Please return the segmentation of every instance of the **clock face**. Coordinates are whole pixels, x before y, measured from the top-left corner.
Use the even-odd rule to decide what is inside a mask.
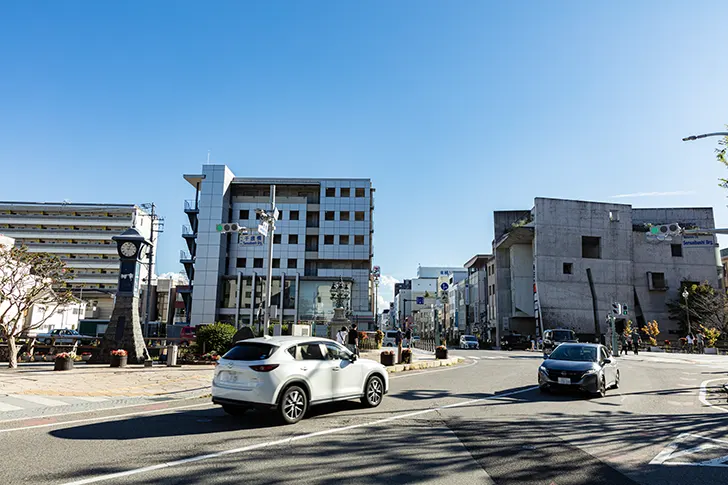
[[[127,257],[131,257],[135,255],[137,251],[137,249],[136,245],[131,242],[125,242],[120,246],[120,251],[122,255]]]

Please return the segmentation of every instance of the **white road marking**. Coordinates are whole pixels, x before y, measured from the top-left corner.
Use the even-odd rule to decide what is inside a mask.
[[[0,402],[0,411],[4,412],[15,411],[24,409],[24,408]]]
[[[409,371],[400,375],[390,376],[388,380],[419,376],[426,374],[458,370],[476,365],[478,363],[477,361],[472,363],[464,365],[460,365],[438,370],[429,370],[425,369],[420,371]]]
[[[728,464],[722,463],[728,460],[728,455],[712,459],[699,462],[687,462],[667,461],[690,455],[692,455],[706,450],[723,447],[727,447],[728,441],[716,439],[694,434],[687,433],[683,433],[676,438],[648,463],[651,465],[676,465],[728,467]],[[687,450],[677,451],[679,442],[685,441],[690,438],[698,438],[705,441]]]
[[[394,416],[369,422],[324,430],[303,435],[236,448],[192,457],[126,471],[103,475],[66,483],[65,485],[82,485],[121,478],[149,472],[178,466],[233,454],[237,454],[264,448],[288,444],[316,437],[349,431],[355,429],[374,426],[394,421],[437,412],[446,409],[474,404],[480,402],[497,399],[535,390],[538,386],[502,394],[462,402]]]
[[[475,360],[479,360],[480,358],[481,357],[471,356],[467,356],[467,358]]]
[[[22,400],[41,405],[50,407],[61,406],[65,406],[69,405],[69,403],[62,401],[47,398],[39,396],[27,395],[11,394],[10,397],[17,399]]]
[[[704,405],[712,407],[723,411],[728,412],[728,409],[723,407],[717,406],[709,402],[706,397],[707,391],[706,387],[709,383],[717,381],[725,380],[727,378],[720,378],[714,379],[703,381],[700,386],[699,399]]]
[[[170,411],[174,412],[181,409],[186,409],[205,406],[212,406],[211,401],[199,404],[175,407],[173,408],[161,408],[152,410],[135,412],[101,417],[88,418],[66,421],[62,421],[15,428],[4,429],[0,429],[0,434],[16,431],[20,431],[41,428],[60,426],[85,422],[90,422],[97,421],[99,422],[112,420],[118,418],[142,415]],[[43,419],[49,416],[41,416],[35,419]],[[31,418],[22,418],[25,419],[33,419]],[[83,411],[87,413],[91,411]]]
[[[681,380],[692,381],[698,380],[697,379],[697,377],[687,378],[689,377],[680,377]]]
[[[89,402],[103,402],[108,401],[108,398],[103,397],[83,396],[69,396],[74,398],[72,399],[76,399]]]

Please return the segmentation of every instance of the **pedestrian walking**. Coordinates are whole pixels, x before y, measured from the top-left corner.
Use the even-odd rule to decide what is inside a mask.
[[[692,334],[690,333],[686,336],[687,348],[688,353],[692,354],[693,352],[694,339]]]
[[[626,335],[622,334],[620,337],[621,349],[619,353],[620,356],[623,352],[626,356],[628,353],[628,339]]]
[[[697,337],[697,349],[698,353],[703,354],[704,352],[704,341],[705,337],[701,330],[699,331],[696,337]]]
[[[358,356],[359,355],[358,344],[359,339],[358,334],[357,324],[353,323],[348,333],[347,340],[347,348],[354,354]]]
[[[346,327],[347,326],[342,326],[339,332],[337,332],[336,337],[336,341],[342,345],[346,345],[347,343],[348,331]]]
[[[411,328],[407,328],[406,332],[405,333],[405,338],[406,346],[409,348],[411,348],[411,344],[412,334]]]
[[[397,363],[401,363],[402,348],[403,336],[402,332],[400,328],[397,328],[397,331],[395,337],[395,343],[397,347],[398,351],[397,358]]]
[[[632,334],[632,343],[635,356],[636,355],[638,355],[639,351],[639,346],[641,342],[641,339],[639,334],[636,329],[635,329]]]

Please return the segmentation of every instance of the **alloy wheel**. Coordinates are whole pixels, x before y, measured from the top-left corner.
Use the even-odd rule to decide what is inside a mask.
[[[370,407],[374,407],[378,406],[381,402],[384,392],[382,379],[376,376],[372,376],[367,382],[365,394],[362,399],[363,405]]]
[[[282,414],[285,421],[292,424],[300,420],[303,416],[306,410],[307,405],[306,401],[306,397],[302,389],[298,387],[292,387],[286,391],[283,399],[282,408]]]

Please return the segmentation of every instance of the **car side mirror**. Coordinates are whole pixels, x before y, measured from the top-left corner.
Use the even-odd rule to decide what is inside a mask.
[[[549,358],[549,354],[544,353],[543,356],[544,360],[550,359]]]
[[[612,360],[610,359],[604,359],[603,364],[604,365],[613,363],[612,362]]]
[[[352,363],[356,361],[358,359],[356,355],[357,354],[352,354],[349,359]]]

